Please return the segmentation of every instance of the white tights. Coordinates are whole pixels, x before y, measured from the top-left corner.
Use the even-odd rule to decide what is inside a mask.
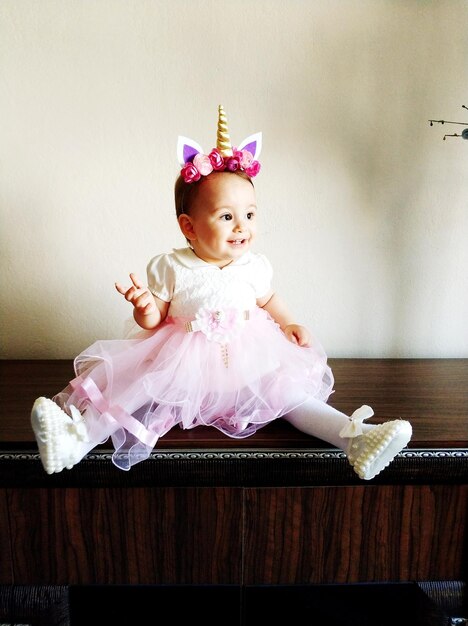
[[[300,431],[329,443],[338,448],[343,449],[344,444],[346,446],[349,439],[341,437],[339,434],[343,427],[349,424],[350,417],[337,410],[325,402],[311,398],[299,406],[283,417],[287,421]],[[362,431],[365,433],[374,426],[367,424],[362,424]]]

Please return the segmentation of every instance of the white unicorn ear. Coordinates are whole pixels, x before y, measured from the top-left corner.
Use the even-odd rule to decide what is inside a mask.
[[[193,140],[183,136],[179,136],[177,146],[177,157],[180,165],[182,166],[186,163],[193,160],[194,156],[199,153],[204,153],[203,149],[198,143]]]
[[[250,152],[255,160],[258,160],[262,147],[262,133],[258,132],[244,139],[237,149],[240,150],[246,150]]]

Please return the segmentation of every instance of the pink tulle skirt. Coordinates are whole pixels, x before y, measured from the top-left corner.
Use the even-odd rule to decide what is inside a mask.
[[[88,424],[105,419],[110,425],[114,450],[113,463],[125,470],[148,457],[159,438],[175,426],[188,429],[201,425],[215,427],[230,437],[239,438],[248,437],[273,420],[284,415],[311,397],[326,401],[332,392],[334,379],[322,346],[314,341],[311,347],[300,347],[287,340],[279,327],[263,309],[252,310],[241,332],[227,344],[210,341],[203,332],[187,332],[184,319],[168,317],[155,331],[143,331],[128,339],[98,341],[77,356],[74,362],[76,377],[55,399],[64,409],[74,404],[83,414]]]

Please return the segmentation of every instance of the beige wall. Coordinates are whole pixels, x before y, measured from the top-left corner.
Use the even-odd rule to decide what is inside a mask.
[[[175,148],[178,134],[188,135],[208,149],[214,146],[217,104],[224,103],[234,144],[255,131],[263,131],[262,171],[256,180],[260,209],[260,235],[256,249],[267,253],[275,268],[275,286],[289,301],[299,320],[310,326],[331,356],[422,357],[468,357],[468,140],[442,139],[444,132],[461,132],[463,126],[428,126],[428,118],[468,121],[467,63],[468,59],[468,3],[455,0],[234,0],[0,0],[0,80],[1,350],[2,358],[70,358],[97,339],[120,337],[131,310],[112,285],[134,271],[144,276],[147,262],[153,255],[185,244],[174,218],[172,187],[178,171]]]

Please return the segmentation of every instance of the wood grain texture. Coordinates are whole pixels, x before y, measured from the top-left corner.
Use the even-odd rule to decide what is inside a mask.
[[[77,489],[15,489],[8,493],[11,529],[10,533],[14,581],[28,585],[53,584],[240,584],[242,551],[241,540],[242,493],[238,490],[218,489]]]
[[[258,489],[202,488],[100,488],[4,489],[3,525],[10,530],[3,537],[5,560],[0,572],[0,584],[44,585],[81,584],[300,584],[427,580],[462,580],[466,575],[468,523],[468,486],[367,485],[363,486]]]
[[[99,486],[94,482],[100,462],[85,464],[86,483],[52,482],[34,486],[26,471],[16,486],[4,481],[0,493],[0,584],[47,585],[88,584],[287,584],[466,579],[468,558],[468,488],[465,479],[429,484],[424,463],[417,463],[388,483],[346,484],[339,482],[326,486],[320,481],[295,484],[293,480],[303,461],[286,460],[275,466],[288,482],[261,484],[199,486],[203,464],[175,461],[168,471],[171,482],[158,486],[147,478],[130,486],[129,473],[122,473],[122,483]],[[468,359],[331,359],[336,382],[330,403],[348,414],[362,404],[370,404],[375,410],[374,422],[396,417],[409,418],[415,432],[409,448],[468,448]],[[0,361],[0,449],[37,449],[29,421],[32,404],[38,395],[53,396],[73,377],[72,361]],[[200,451],[229,448],[286,450],[330,447],[325,443],[302,434],[280,419],[245,440],[230,439],[212,428],[172,429],[158,444],[158,449]],[[195,476],[193,485],[177,483],[182,466]],[[25,462],[34,471],[40,471],[38,459]],[[329,465],[316,461],[325,476]],[[454,463],[441,461],[449,473]],[[151,471],[159,467],[154,461]]]
[[[246,513],[245,566],[246,584],[285,584],[346,583],[372,581],[452,580],[462,579],[466,574],[467,547],[466,543],[468,504],[468,487],[426,486],[416,487],[402,486],[309,488],[305,489],[246,490]]]
[[[0,584],[13,584],[13,563],[11,550],[10,537],[9,515],[7,505],[7,494],[6,489],[2,488],[0,490]]]
[[[364,403],[373,407],[376,416],[368,421],[378,423],[387,419],[400,417],[411,420],[414,435],[408,447],[468,447],[468,359],[329,359],[335,378],[335,391],[330,398],[330,404],[349,414]],[[35,398],[42,395],[50,397],[64,388],[73,375],[72,361],[60,360],[0,361],[0,443],[34,444],[34,438],[30,424],[30,411]],[[213,428],[201,427],[186,431],[176,427],[158,442],[159,448],[270,447],[298,448],[328,446],[319,440],[299,432],[283,420],[277,420],[247,439],[231,439]]]

